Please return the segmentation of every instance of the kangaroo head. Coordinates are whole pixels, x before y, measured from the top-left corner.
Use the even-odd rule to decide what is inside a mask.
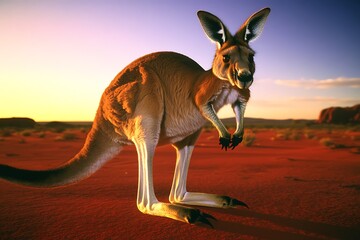
[[[199,19],[204,30],[209,39],[217,44],[217,48],[214,59],[212,69],[215,76],[222,80],[228,81],[232,86],[236,86],[241,89],[245,89],[249,88],[253,81],[253,75],[255,71],[255,67],[254,58],[255,52],[250,48],[249,43],[257,38],[261,34],[268,15],[270,12],[270,8],[264,8],[249,17],[236,33],[235,35],[231,35],[226,27],[219,18],[210,13],[203,11],[199,11],[198,14]]]

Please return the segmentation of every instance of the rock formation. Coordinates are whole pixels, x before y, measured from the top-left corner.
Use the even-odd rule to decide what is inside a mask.
[[[350,123],[355,124],[359,124],[360,122],[360,104],[350,107],[332,107],[321,110],[318,120],[319,123],[325,123],[342,124],[346,124]]]
[[[36,123],[33,119],[27,118],[0,118],[0,128],[8,128],[6,127],[15,128],[34,128],[36,124]]]

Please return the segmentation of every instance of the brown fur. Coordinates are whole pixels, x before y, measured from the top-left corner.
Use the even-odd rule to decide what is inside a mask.
[[[205,104],[220,91],[223,86],[226,85],[225,83],[213,75],[211,71],[208,71],[204,73],[204,77],[195,83],[193,97],[194,95],[195,103],[199,108]]]

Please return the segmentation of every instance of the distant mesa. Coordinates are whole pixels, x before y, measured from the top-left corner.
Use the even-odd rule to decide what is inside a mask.
[[[51,121],[53,122],[49,122],[44,125],[48,128],[61,128],[65,129],[73,127],[73,126],[74,125],[63,122],[55,121]]]
[[[0,118],[0,128],[33,128],[36,126],[36,122],[33,119],[29,118],[17,118],[13,117],[15,118]]]
[[[318,120],[319,123],[323,123],[342,124],[360,124],[360,104],[350,107],[332,107],[321,110]]]

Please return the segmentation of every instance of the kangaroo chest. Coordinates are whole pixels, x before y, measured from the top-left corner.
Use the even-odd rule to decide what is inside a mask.
[[[247,101],[241,94],[237,89],[227,87],[223,87],[220,91],[211,98],[210,101],[213,105],[214,109],[217,111],[224,106],[228,104],[232,104],[236,102],[237,101]]]
[[[162,134],[162,138],[167,142],[171,142],[173,143],[179,141],[193,133],[197,131],[206,123],[206,119],[202,116],[198,108],[192,104],[178,108],[168,108],[167,114],[165,114],[165,118],[163,123]],[[208,100],[213,104],[215,110],[218,111],[222,107],[228,104],[232,104],[238,101],[244,101],[248,100],[236,89],[226,86],[222,88]]]

